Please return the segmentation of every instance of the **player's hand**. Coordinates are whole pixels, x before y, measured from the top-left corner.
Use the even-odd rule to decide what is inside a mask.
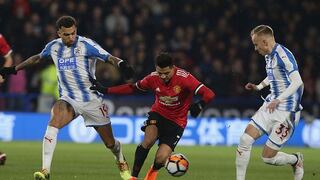
[[[280,104],[280,100],[276,99],[274,99],[267,105],[267,109],[269,112],[270,113],[274,112],[274,111],[279,104]]]
[[[93,83],[91,87],[90,86],[90,90],[94,90],[99,92],[103,94],[107,94],[108,89],[109,88],[105,87],[95,79],[93,79]]]
[[[134,74],[134,71],[132,67],[128,65],[129,64],[125,61],[123,61],[119,63],[119,69],[121,73],[124,77],[125,79],[129,79],[133,78]]]
[[[205,102],[202,100],[200,101],[199,101],[195,103],[191,104],[190,108],[189,109],[190,111],[190,115],[195,118],[198,116],[204,107],[205,106]]]
[[[255,84],[251,83],[247,83],[245,86],[245,89],[248,90],[253,90],[258,91],[257,86]]]
[[[6,67],[0,68],[0,74],[4,80],[5,79],[6,79],[7,76],[13,74],[17,74],[17,72],[15,68],[15,66],[11,66],[13,67]]]

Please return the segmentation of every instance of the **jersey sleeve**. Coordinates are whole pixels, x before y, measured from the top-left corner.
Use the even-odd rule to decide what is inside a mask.
[[[152,84],[153,80],[153,77],[150,73],[149,75],[145,77],[141,80],[136,83],[136,88],[142,91],[146,91],[152,89],[153,85],[152,87],[153,82]]]
[[[207,87],[202,83],[196,79],[193,75],[189,74],[187,77],[187,82],[189,90],[195,94],[193,95],[198,95],[202,96],[202,100],[207,104],[208,103],[215,97],[215,93],[210,89]]]
[[[290,74],[293,72],[298,70],[298,66],[296,61],[292,53],[288,50],[284,50],[284,53],[278,54],[278,58],[281,59],[281,64],[286,71],[287,71],[289,75]]]
[[[94,41],[90,39],[86,38],[83,42],[84,42],[86,49],[86,55],[90,57],[96,57],[101,60],[106,61],[104,62],[108,61],[108,57],[110,56],[110,53],[109,53],[105,50],[98,44]]]
[[[187,86],[190,91],[190,92],[194,92],[194,94],[197,94],[197,92],[201,87],[202,83],[195,78],[192,74],[189,74],[185,79]]]
[[[8,56],[12,51],[10,46],[7,42],[5,38],[0,34],[0,55],[4,57]]]
[[[48,59],[51,55],[51,49],[54,43],[55,45],[56,41],[55,40],[50,42],[49,42],[41,52],[40,55],[41,58]]]

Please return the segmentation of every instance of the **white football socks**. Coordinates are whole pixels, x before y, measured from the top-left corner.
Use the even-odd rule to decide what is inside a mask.
[[[124,158],[123,153],[122,155],[122,150],[120,142],[117,140],[115,140],[115,144],[113,148],[112,147],[111,151],[114,155],[116,160],[119,162],[123,163],[125,161]]]
[[[255,140],[250,136],[247,134],[245,133],[241,136],[240,141],[240,142],[237,149],[236,156],[236,179],[239,180],[245,180],[246,171],[250,158],[251,151],[252,145],[253,144]]]
[[[57,136],[59,129],[56,128],[51,126],[48,126],[43,140],[43,144],[42,161],[42,168],[48,170],[46,171],[50,172],[51,164],[53,155],[57,141]]]
[[[297,157],[295,155],[289,154],[282,152],[278,152],[275,157],[269,158],[262,158],[265,163],[273,165],[280,166],[289,164],[291,165],[296,163],[297,159]]]

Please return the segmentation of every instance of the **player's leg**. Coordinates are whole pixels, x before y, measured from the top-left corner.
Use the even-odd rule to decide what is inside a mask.
[[[121,143],[117,140],[114,138],[112,129],[111,124],[110,122],[109,124],[100,126],[94,126],[95,130],[97,131],[105,145],[114,155],[116,160],[120,162],[125,162],[125,159],[122,153]]]
[[[158,129],[157,125],[158,119],[162,119],[161,118],[158,113],[153,112],[149,112],[148,115],[148,120],[145,121],[143,127],[140,129],[145,132],[144,138],[141,144],[137,146],[135,154],[132,176],[134,178],[138,177],[139,174],[142,167],[151,147],[153,146],[155,142],[158,138]]]
[[[263,134],[263,132],[255,126],[254,126],[252,121],[251,121],[246,128],[244,134],[240,137],[240,141],[238,147],[237,146],[236,159],[236,174],[237,180],[245,180],[246,172],[247,167],[249,163],[251,153],[252,145],[255,141],[257,139]]]
[[[170,155],[171,155],[172,151],[171,147],[166,144],[160,144],[158,150],[157,150],[155,159],[153,164],[149,169],[144,180],[156,180],[157,175],[160,168],[164,167],[165,163]]]
[[[104,143],[107,149],[111,149],[109,150],[114,154],[116,161],[118,167],[120,171],[120,175],[122,179],[129,179],[130,177],[130,173],[128,165],[122,152],[122,148],[120,142],[117,140],[115,140],[112,129],[110,119],[108,113],[108,108],[105,103],[103,99],[97,98],[99,99],[92,99],[92,100],[88,102],[82,103],[79,109],[81,109],[81,114],[84,119],[84,122],[86,126],[94,127],[97,132]]]
[[[75,113],[73,107],[67,102],[63,100],[58,100],[53,106],[51,112],[51,118],[49,124],[45,133],[43,141],[42,162],[42,171],[36,172],[34,174],[35,179],[49,179],[49,177],[51,165],[53,155],[56,145],[57,141],[57,137],[58,131],[74,119],[75,115]]]
[[[263,150],[262,157],[263,161],[267,164],[279,166],[290,164],[291,165],[295,164],[298,160],[297,156],[292,154],[288,154],[274,149],[274,147],[270,147],[267,145],[265,145]]]
[[[158,137],[158,129],[156,125],[155,124],[150,124],[150,122],[155,122],[157,121],[155,120],[147,120],[147,123],[145,129],[145,133],[143,141],[140,145],[137,146],[135,153],[134,163],[133,165],[132,174],[130,174],[134,177],[138,177],[138,176],[143,165],[145,160],[146,159],[150,149],[154,144]]]
[[[297,117],[295,113],[287,112],[287,113],[276,111],[273,118],[277,118],[288,117],[283,120],[284,121],[280,120],[275,123],[273,128],[269,136],[269,138],[263,150],[262,157],[263,161],[268,164],[279,166],[286,165],[290,165],[293,167],[295,180],[301,180],[303,177],[303,156],[301,153],[289,154],[278,151],[281,149],[282,145],[286,143],[290,138],[293,132],[294,124],[293,125],[294,120],[289,120]],[[300,119],[300,114],[296,114],[299,116]]]
[[[303,177],[304,172],[303,167],[303,155],[300,153],[289,154],[279,151],[280,147],[272,143],[274,142],[271,141],[269,139],[263,150],[262,157],[263,161],[267,164],[278,166],[289,165],[291,165],[293,169],[294,173],[294,180],[301,180]]]
[[[155,157],[154,162],[150,169],[149,169],[145,178],[145,180],[156,180],[157,175],[159,170],[164,166],[168,158],[174,150],[180,139],[181,138],[184,131],[184,128],[183,128],[169,120],[168,120],[163,117],[161,117],[161,121],[160,119],[158,125],[159,143],[159,147],[156,153]]]
[[[105,145],[113,154],[116,160],[116,162],[120,171],[120,175],[122,178],[123,179],[129,179],[131,175],[130,174],[129,167],[122,152],[122,149],[120,141],[116,140],[113,135],[111,124],[110,122],[109,124],[100,126],[94,126],[95,129],[101,138]]]

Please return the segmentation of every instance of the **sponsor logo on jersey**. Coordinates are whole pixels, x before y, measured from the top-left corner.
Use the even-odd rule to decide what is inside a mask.
[[[173,106],[178,105],[181,103],[177,100],[179,100],[179,97],[177,96],[172,96],[174,97],[168,96],[160,96],[159,98],[159,102],[164,105],[169,106]]]
[[[73,58],[59,58],[58,61],[58,66],[59,70],[71,70],[76,69],[76,62],[75,58],[71,57]]]

